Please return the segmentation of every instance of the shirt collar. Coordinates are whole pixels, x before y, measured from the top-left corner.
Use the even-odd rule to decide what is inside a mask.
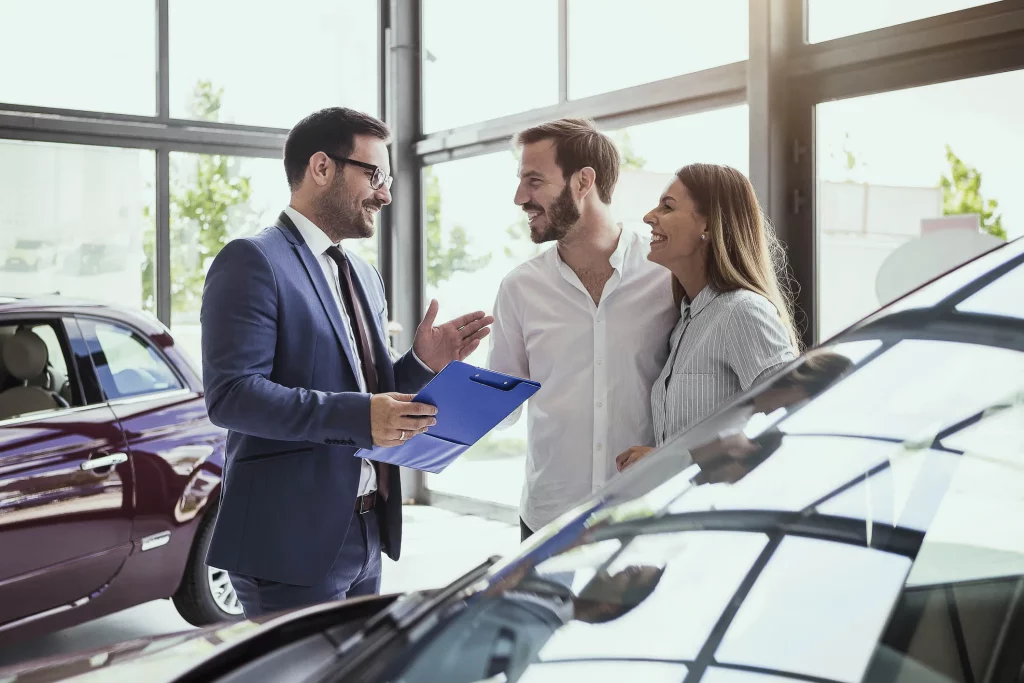
[[[287,206],[284,211],[291,219],[300,233],[305,243],[314,255],[318,257],[325,253],[332,246],[338,246],[340,249],[340,244],[333,243],[323,230],[302,214],[291,206]]]
[[[632,244],[638,237],[636,233],[619,224],[620,230],[620,235],[615,249],[609,258],[609,264],[621,275],[626,257]],[[555,263],[559,269],[565,266],[564,262],[561,258],[557,245],[552,250],[554,253]]]
[[[709,284],[688,304],[685,298],[682,303],[682,313],[685,315],[687,309],[689,309],[690,317],[693,318],[700,314],[705,309],[709,303],[715,299],[720,293]]]

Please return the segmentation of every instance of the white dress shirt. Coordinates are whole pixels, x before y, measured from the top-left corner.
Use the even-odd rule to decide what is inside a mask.
[[[328,283],[337,306],[355,358],[357,371],[354,373],[361,392],[368,392],[361,368],[360,344],[356,336],[356,331],[346,311],[341,294],[338,265],[326,252],[332,245],[342,248],[340,244],[333,243],[327,235],[311,221],[289,205],[284,210],[301,234],[306,246],[316,259],[322,270]],[[358,497],[370,493],[377,489],[376,471],[369,461],[362,459],[359,484],[357,491]],[[370,330],[365,312],[358,302],[353,302],[364,328]],[[371,343],[371,362],[375,363],[374,351]]]
[[[672,299],[670,271],[648,261],[649,240],[625,228],[609,261],[614,270],[597,305],[572,269],[563,262],[554,246],[515,269],[501,283],[493,311],[489,364],[491,369],[541,382],[542,388],[529,400],[526,480],[519,512],[529,528],[538,529],[595,493],[616,473],[615,456],[630,447],[654,442],[649,393],[669,354],[669,335],[680,315]],[[518,413],[504,424],[516,421]]]

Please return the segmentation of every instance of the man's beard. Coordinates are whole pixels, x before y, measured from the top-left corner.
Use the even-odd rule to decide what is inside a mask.
[[[375,230],[373,223],[366,223],[363,208],[374,207],[380,210],[380,203],[372,199],[367,200],[360,204],[355,204],[351,196],[341,188],[332,187],[330,191],[323,194],[315,202],[316,223],[333,242],[339,242],[343,239],[356,239],[373,237]],[[334,183],[340,183],[339,179]]]
[[[564,239],[580,219],[581,215],[573,200],[568,183],[545,212],[538,204],[530,203],[523,205],[524,210],[542,211],[547,220],[547,226],[536,231],[531,227],[530,233],[532,241],[537,244]]]

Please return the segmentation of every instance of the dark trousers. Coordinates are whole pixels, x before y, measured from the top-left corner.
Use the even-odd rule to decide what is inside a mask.
[[[379,594],[381,579],[381,550],[378,511],[372,510],[365,515],[353,515],[345,542],[339,552],[331,569],[325,578],[313,586],[296,586],[229,572],[229,578],[241,604],[246,618],[252,618],[263,614],[366,595]]]
[[[521,542],[526,540],[533,535],[534,531],[530,529],[522,518],[520,518]]]

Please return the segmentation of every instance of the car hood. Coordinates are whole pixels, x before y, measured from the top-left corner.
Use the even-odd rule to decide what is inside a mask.
[[[119,643],[100,649],[28,662],[0,670],[0,683],[47,683],[53,681],[145,681],[149,683],[161,683],[173,681],[206,660],[258,633],[285,620],[300,618],[314,609],[284,615],[270,615],[247,621],[220,624],[200,629]]]

